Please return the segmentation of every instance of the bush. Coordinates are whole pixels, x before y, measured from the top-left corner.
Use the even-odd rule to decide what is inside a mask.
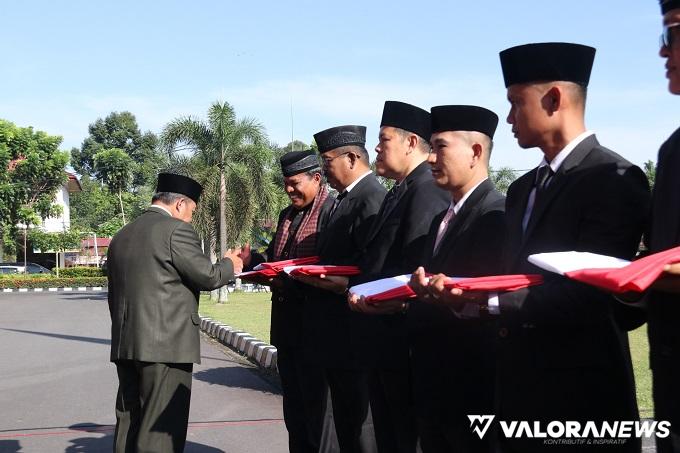
[[[37,276],[35,277],[9,278],[4,278],[0,279],[0,289],[13,288],[47,288],[70,287],[80,287],[107,286],[108,282],[106,277],[84,277],[70,278]]]
[[[105,275],[100,268],[93,267],[89,267],[81,266],[82,267],[77,267],[59,268],[59,277],[71,278],[78,277],[101,277]],[[56,275],[56,269],[52,269],[52,273]]]

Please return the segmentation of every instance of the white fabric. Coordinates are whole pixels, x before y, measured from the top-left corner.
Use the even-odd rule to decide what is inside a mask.
[[[349,291],[357,295],[366,297],[371,296],[393,289],[406,285],[407,285],[411,278],[411,274],[405,274],[393,277],[385,278],[357,285],[349,288]]]
[[[614,268],[620,268],[630,264],[630,261],[614,257],[587,252],[566,251],[568,252],[557,252],[533,254],[528,257],[529,262],[543,269],[563,275],[566,273],[578,270],[585,269]]]
[[[348,193],[364,178],[372,173],[373,172],[369,170],[358,178],[348,186],[347,186],[343,192],[347,192]]]

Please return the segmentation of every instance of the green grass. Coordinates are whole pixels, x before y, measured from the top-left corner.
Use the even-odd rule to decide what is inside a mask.
[[[237,329],[246,331],[261,340],[268,343],[270,339],[270,333],[271,293],[259,292],[249,293],[235,292],[228,295],[228,302],[220,304],[212,300],[206,295],[201,295],[199,306],[199,312],[202,316],[211,318]]]
[[[629,333],[629,340],[633,364],[636,383],[638,407],[640,412],[640,416],[645,418],[653,416],[652,381],[651,372],[649,368],[649,349],[647,335],[647,325],[643,326]]]
[[[271,293],[230,293],[228,302],[224,304],[218,304],[207,296],[201,296],[199,310],[202,316],[206,316],[231,326],[248,332],[263,341],[269,342],[271,304],[270,299]],[[651,373],[649,368],[647,330],[646,325],[629,333],[629,338],[636,382],[638,406],[642,417],[653,417],[653,409]]]

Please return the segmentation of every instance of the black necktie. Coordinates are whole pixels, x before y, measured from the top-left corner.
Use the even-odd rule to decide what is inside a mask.
[[[381,215],[384,215],[390,211],[394,205],[396,201],[400,185],[394,185],[387,193],[383,202],[381,211]]]
[[[348,193],[347,191],[344,191],[338,195],[335,200],[330,213],[329,217],[332,217],[342,200],[346,197]]]
[[[545,165],[538,168],[536,175],[535,183],[536,193],[536,197],[538,197],[540,193],[544,192],[547,187],[550,180],[554,173],[550,165]]]

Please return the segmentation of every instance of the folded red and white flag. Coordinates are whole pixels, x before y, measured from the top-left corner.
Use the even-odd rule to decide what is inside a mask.
[[[288,266],[284,267],[283,271],[288,274],[294,276],[302,275],[303,276],[318,276],[322,275],[335,276],[354,276],[360,274],[360,269],[356,266],[328,265],[300,265],[296,266]]]
[[[266,284],[268,280],[276,276],[283,271],[285,267],[290,266],[313,264],[318,263],[320,257],[316,256],[310,257],[298,258],[273,262],[265,262],[258,265],[253,268],[255,270],[238,273],[235,277],[244,280],[262,284]]]
[[[467,291],[490,292],[502,292],[513,291],[542,283],[544,278],[540,275],[528,274],[517,274],[515,275],[501,275],[465,278],[457,277],[448,277],[443,285],[447,288],[452,289],[457,288]],[[406,300],[417,297],[415,293],[408,285],[410,274],[398,276],[374,281],[351,287],[350,292],[364,297],[368,303],[377,303],[389,300]]]
[[[558,252],[537,254],[529,256],[528,260],[539,267],[614,293],[637,292],[645,291],[663,274],[663,270],[666,265],[680,262],[680,247],[676,247],[650,255],[632,262],[618,258],[586,252]]]

